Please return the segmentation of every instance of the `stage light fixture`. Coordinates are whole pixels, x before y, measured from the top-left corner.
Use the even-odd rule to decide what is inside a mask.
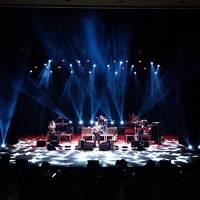
[[[193,148],[192,144],[191,146],[190,144],[188,147],[189,150],[192,150]]]
[[[1,148],[5,148],[6,147],[5,143],[2,143],[1,146]]]
[[[124,123],[123,119],[122,121],[121,119],[120,124],[123,125]]]
[[[79,124],[82,125],[83,123],[82,119],[81,121],[80,119]]]
[[[114,121],[113,120],[110,122],[112,126],[113,124],[114,126]]]

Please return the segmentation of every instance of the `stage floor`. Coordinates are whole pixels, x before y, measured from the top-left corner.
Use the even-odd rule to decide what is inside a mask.
[[[142,150],[138,150],[137,148],[133,148],[130,141],[127,142],[124,135],[119,135],[118,140],[114,142],[114,149],[106,151],[99,150],[99,147],[96,147],[91,150],[81,150],[77,148],[78,144],[81,139],[81,135],[75,134],[71,141],[64,140],[59,142],[59,147],[55,147],[57,150],[48,150],[47,146],[46,137],[44,136],[21,136],[17,144],[10,145],[5,151],[1,151],[1,153],[9,153],[11,156],[10,164],[14,163],[18,160],[26,160],[31,165],[36,165],[40,166],[43,161],[48,161],[52,166],[75,167],[83,167],[87,166],[88,160],[98,160],[101,167],[111,167],[115,166],[116,161],[124,158],[127,162],[129,167],[137,167],[146,165],[147,160],[151,159],[155,161],[158,166],[160,160],[170,160],[172,164],[179,166],[192,162],[198,157],[192,152],[188,152],[184,146],[178,143],[178,137],[164,137],[164,141],[159,144],[150,141],[149,146]],[[45,141],[46,145],[41,147],[37,145],[38,141]]]

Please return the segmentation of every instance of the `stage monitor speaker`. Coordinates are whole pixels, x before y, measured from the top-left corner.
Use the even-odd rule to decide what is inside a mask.
[[[90,142],[84,142],[83,150],[88,150],[92,151],[94,147],[94,143]]]
[[[139,147],[139,141],[132,141],[131,143],[131,147]]]
[[[142,151],[145,150],[144,144],[140,143],[142,144],[139,144],[139,146],[137,148],[138,151]]]
[[[50,140],[50,144],[54,146],[58,146],[59,145],[59,141],[57,140]]]
[[[55,146],[49,143],[48,145],[47,143],[47,148],[49,151],[52,150],[56,150]]]
[[[99,146],[99,150],[102,151],[106,151],[110,150],[110,146],[109,142],[102,142]]]
[[[144,147],[149,147],[149,142],[147,141],[143,141],[141,142]]]
[[[99,160],[88,160],[88,162],[87,166],[90,167],[99,167],[100,165],[99,164]]]
[[[46,145],[46,141],[42,140],[38,140],[40,141],[37,141],[36,146],[39,147],[45,147]]]

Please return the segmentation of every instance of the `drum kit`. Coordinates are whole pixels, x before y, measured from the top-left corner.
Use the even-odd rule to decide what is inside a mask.
[[[144,137],[145,135],[149,135],[150,134],[152,125],[148,123],[149,122],[145,119],[140,120],[142,119],[140,119],[138,119],[131,122],[131,127],[135,128],[134,129],[134,133],[137,134],[141,132],[142,130],[143,132]]]

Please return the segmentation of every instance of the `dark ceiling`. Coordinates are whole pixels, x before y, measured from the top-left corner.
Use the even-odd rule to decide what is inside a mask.
[[[163,8],[199,8],[200,6],[200,1],[198,0],[150,0],[152,1],[146,0],[83,0],[39,0],[0,0],[0,6],[18,6],[39,7],[64,7],[71,8],[75,7],[82,8],[113,8]]]

